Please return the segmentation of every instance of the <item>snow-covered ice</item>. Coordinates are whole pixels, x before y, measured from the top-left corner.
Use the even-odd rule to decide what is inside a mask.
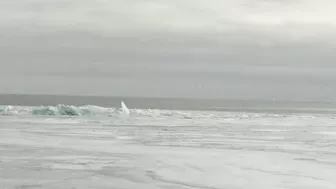
[[[185,111],[153,110],[130,110],[129,116],[120,118],[114,109],[95,107],[79,107],[59,106],[57,107],[6,107],[0,109],[0,189],[32,189],[37,188],[60,189],[74,188],[87,189],[129,189],[133,188],[156,189],[162,188],[173,189],[278,189],[336,189],[336,116],[332,115],[283,114]]]

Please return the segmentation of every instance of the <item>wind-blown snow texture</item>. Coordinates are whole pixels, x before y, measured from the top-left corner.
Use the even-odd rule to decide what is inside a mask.
[[[336,116],[323,114],[285,114],[189,111],[152,110],[130,109],[129,115],[117,108],[106,108],[95,106],[84,106],[80,107],[63,105],[42,107],[3,106],[0,109],[0,188],[46,188],[53,189],[76,188],[107,188],[144,188],[149,189],[164,188],[245,189],[281,189],[285,188],[302,189],[336,189],[335,173],[336,169]]]

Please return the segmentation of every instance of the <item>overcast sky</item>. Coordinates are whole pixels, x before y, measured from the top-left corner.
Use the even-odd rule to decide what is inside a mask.
[[[335,61],[336,33],[336,1],[330,0],[155,0],[0,0],[0,74],[0,93],[102,95],[163,96],[190,97],[244,98],[302,100],[336,100],[336,65]]]

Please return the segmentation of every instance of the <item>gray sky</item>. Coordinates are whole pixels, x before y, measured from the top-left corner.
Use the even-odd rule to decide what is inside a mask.
[[[336,66],[335,62],[336,32],[336,2],[332,0],[209,0],[68,0],[0,0],[0,67],[0,93],[103,95],[160,96],[195,97],[240,98],[311,100],[336,100]]]

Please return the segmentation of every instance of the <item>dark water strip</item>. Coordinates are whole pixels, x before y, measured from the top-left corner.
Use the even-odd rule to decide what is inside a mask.
[[[125,97],[87,96],[77,96],[55,95],[35,95],[13,94],[0,94],[0,105],[36,106],[48,106],[62,104],[79,106],[82,105],[94,105],[106,107],[120,107],[120,102],[124,101],[129,108],[150,109],[164,109],[193,110],[226,111],[257,112],[286,113],[336,113],[336,102],[322,102],[300,101],[280,101],[274,100],[270,101],[264,100],[243,100],[221,99],[197,99],[175,98],[160,98],[152,97],[154,98],[136,97]]]

